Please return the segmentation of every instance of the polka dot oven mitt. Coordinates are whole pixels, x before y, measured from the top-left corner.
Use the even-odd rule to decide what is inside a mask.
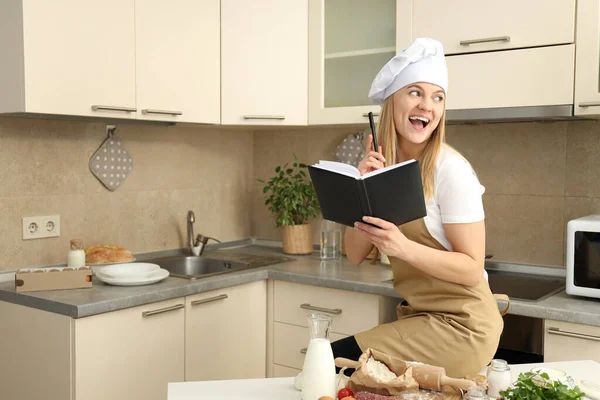
[[[90,160],[89,166],[92,173],[108,190],[113,191],[120,187],[131,172],[133,165],[131,156],[128,151],[124,148],[122,140],[115,137],[113,131],[111,131],[100,147],[93,155]]]
[[[348,135],[336,148],[333,154],[338,162],[342,162],[357,167],[365,154],[362,142],[364,133],[361,132]]]

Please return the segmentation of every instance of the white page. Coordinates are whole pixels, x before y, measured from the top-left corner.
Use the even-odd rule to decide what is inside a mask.
[[[339,162],[320,160],[319,163],[312,165],[315,167],[322,169],[327,170],[358,179],[360,178],[360,173],[357,168],[351,165]]]
[[[376,170],[370,172],[362,176],[362,180],[372,176],[403,166],[417,161],[413,159],[404,162],[392,165]]]

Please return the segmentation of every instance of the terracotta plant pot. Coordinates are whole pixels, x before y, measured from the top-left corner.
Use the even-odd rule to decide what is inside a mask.
[[[312,228],[310,224],[304,224],[292,226],[286,225],[281,227],[283,247],[283,253],[287,254],[296,255],[311,254],[313,250],[312,239]]]

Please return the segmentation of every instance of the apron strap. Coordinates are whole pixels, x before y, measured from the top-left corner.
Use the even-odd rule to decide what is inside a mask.
[[[510,307],[510,298],[505,294],[494,294],[496,301],[501,300],[506,302],[507,304],[505,308],[501,311],[500,312],[501,316],[505,316],[508,312]]]

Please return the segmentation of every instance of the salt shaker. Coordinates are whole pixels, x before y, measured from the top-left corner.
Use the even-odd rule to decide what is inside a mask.
[[[476,385],[478,386],[473,386],[469,387],[463,396],[462,400],[488,400],[488,396],[486,395],[486,391],[484,387],[482,386]]]
[[[487,372],[488,384],[488,395],[493,398],[497,398],[500,397],[500,391],[508,390],[512,383],[511,371],[506,360],[498,359],[492,360]]]

